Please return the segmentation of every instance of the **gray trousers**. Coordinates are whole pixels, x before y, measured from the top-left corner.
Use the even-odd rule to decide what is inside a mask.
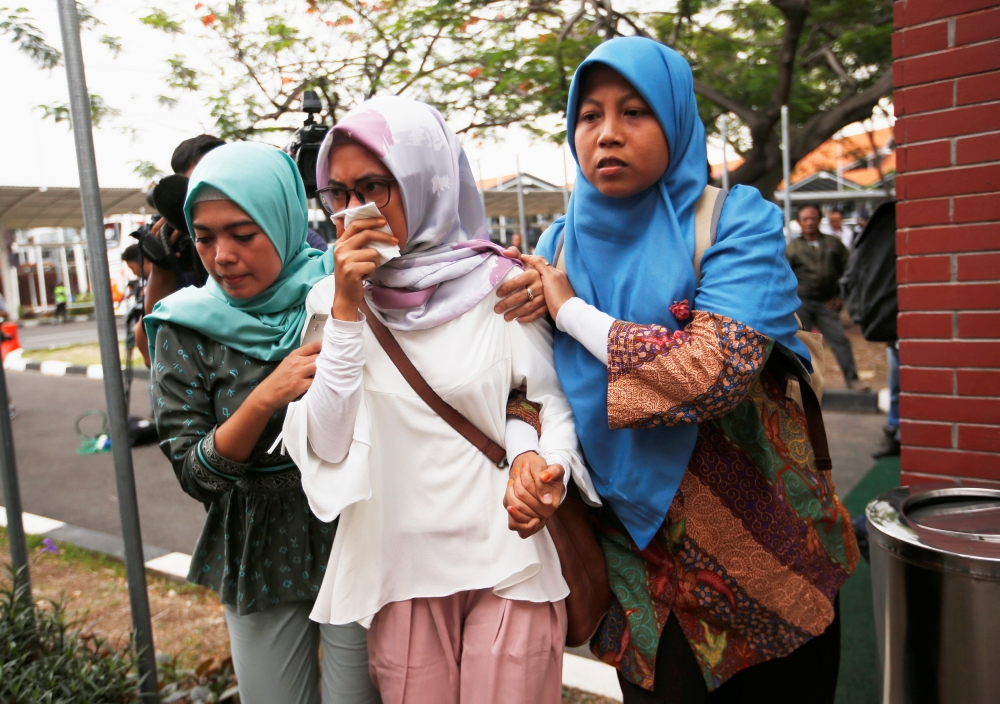
[[[798,315],[805,330],[818,329],[825,341],[832,349],[845,379],[847,382],[857,381],[858,377],[854,358],[850,342],[845,333],[837,311],[828,310],[825,306],[825,302],[808,299],[801,299],[801,305],[798,311]]]
[[[313,605],[309,601],[273,607],[264,611],[240,616],[235,608],[227,605],[225,609],[233,662],[243,704],[320,704],[381,704],[380,696],[371,680],[368,667],[367,631],[357,623],[341,626],[319,624],[308,619]],[[322,700],[318,689],[322,678]],[[320,643],[324,656],[319,657]]]

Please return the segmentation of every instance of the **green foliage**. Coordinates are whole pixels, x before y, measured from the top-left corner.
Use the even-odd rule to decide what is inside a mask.
[[[186,58],[182,55],[176,55],[166,60],[170,70],[165,79],[166,84],[173,89],[195,92],[199,90],[200,86],[198,82],[198,72],[185,64]]]
[[[214,657],[200,662],[193,670],[179,667],[179,658],[161,654],[156,658],[160,685],[160,698],[167,701],[189,702],[240,702],[231,656],[217,661]]]
[[[142,21],[170,32],[185,31],[204,40],[208,61],[222,69],[209,75],[195,72],[187,83],[177,79],[178,64],[169,63],[169,99],[184,91],[202,93],[214,119],[219,136],[241,138],[255,133],[293,128],[295,122],[284,117],[298,108],[298,97],[304,89],[314,89],[324,98],[326,121],[334,121],[349,108],[378,93],[404,94],[427,101],[461,122],[457,131],[482,134],[491,128],[521,122],[532,124],[536,118],[559,109],[574,67],[601,40],[595,36],[566,47],[551,30],[539,24],[515,0],[306,0],[247,0],[206,4],[187,16],[182,27],[167,23],[168,11],[159,10]],[[185,5],[178,0],[172,9],[183,14]]]
[[[182,34],[182,23],[175,20],[162,9],[153,8],[149,15],[140,17],[140,22],[150,27],[161,30],[168,34]]]
[[[97,127],[106,120],[120,115],[120,111],[108,105],[100,95],[91,93],[90,97],[91,119],[93,126]],[[66,122],[67,126],[71,126],[71,118],[70,107],[68,103],[55,103],[51,105],[39,104],[36,108],[43,111],[43,119],[51,119],[56,123]]]
[[[123,49],[121,42],[121,38],[108,35],[104,35],[98,40],[103,44],[111,51],[113,55],[116,59]]]
[[[326,121],[334,122],[349,108],[378,93],[403,94],[437,106],[461,132],[484,137],[492,128],[519,123],[538,135],[563,141],[564,131],[543,131],[536,118],[564,113],[571,79],[579,63],[600,43],[617,36],[644,35],[672,46],[690,61],[695,76],[700,114],[711,134],[722,112],[732,115],[733,147],[753,164],[742,173],[742,183],[774,179],[776,129],[781,104],[789,104],[794,128],[793,161],[845,125],[869,115],[873,105],[892,88],[886,77],[891,62],[892,0],[676,0],[658,4],[607,0],[233,0],[198,4],[194,13],[185,14],[188,4],[173,0],[180,20],[158,8],[141,21],[171,34],[186,31],[202,40],[213,69],[210,76],[186,65],[181,56],[170,60],[167,83],[173,92],[160,99],[167,106],[179,91],[204,94],[220,136],[242,138],[256,133],[293,128],[298,122],[288,119],[303,89],[315,89],[324,100]]]
[[[137,160],[130,162],[133,166],[133,172],[145,180],[151,181],[159,176],[163,175],[164,172],[155,165],[152,161],[144,160]]]
[[[0,585],[0,701],[11,704],[27,704],[31,703],[72,704],[79,702],[116,704],[137,701],[138,680],[135,674],[135,660],[130,645],[116,650],[98,637],[71,628],[66,622],[62,604],[49,601],[45,607],[28,599],[23,586],[14,587],[14,571],[8,567],[10,578]]]
[[[28,14],[28,9],[23,7],[12,9],[5,7],[0,7],[0,34],[11,34],[11,42],[27,55],[38,65],[43,68],[50,69],[58,65],[61,60],[61,52],[47,43],[42,32],[33,24],[33,20]]]

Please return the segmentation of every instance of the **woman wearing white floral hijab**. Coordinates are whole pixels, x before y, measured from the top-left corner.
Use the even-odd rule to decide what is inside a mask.
[[[568,473],[592,496],[592,487],[578,453],[572,415],[556,380],[548,324],[508,322],[494,312],[492,291],[521,269],[486,238],[485,217],[462,146],[433,107],[401,98],[375,98],[352,110],[329,134],[319,156],[319,189],[330,212],[373,202],[382,217],[337,224],[335,275],[316,285],[307,301],[308,312],[329,313],[313,386],[302,401],[290,407],[283,434],[290,454],[302,469],[303,484],[313,510],[324,520],[340,519],[337,537],[312,618],[324,623],[369,625],[370,670],[386,704],[556,703],[561,700],[561,667],[568,591],[545,521],[560,503]],[[507,447],[512,472],[503,471],[437,415],[412,390],[372,334],[359,307],[364,302],[382,320],[431,387],[492,440]],[[522,421],[507,418],[508,393],[523,386],[528,401],[541,405],[540,434]],[[402,255],[384,261],[394,245]]]

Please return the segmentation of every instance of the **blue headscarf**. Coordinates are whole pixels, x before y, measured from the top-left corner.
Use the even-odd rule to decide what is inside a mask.
[[[668,309],[672,303],[687,299],[692,309],[724,315],[753,327],[808,360],[808,350],[794,337],[798,327],[794,314],[799,305],[795,278],[785,258],[781,213],[754,188],[736,185],[726,200],[719,221],[716,244],[704,254],[698,288],[692,262],[695,246],[695,205],[707,183],[705,132],[698,113],[690,67],[679,54],[653,40],[633,37],[615,39],[601,45],[582,63],[571,85],[568,104],[568,140],[576,157],[574,137],[583,70],[594,63],[609,66],[627,79],[647,102],[660,123],[669,145],[669,165],[657,184],[628,199],[603,196],[579,170],[567,213],[543,234],[536,252],[552,262],[557,242],[563,237],[567,274],[577,296],[619,320],[660,325],[674,331],[683,326]],[[555,340],[555,367],[575,415],[577,431],[598,492],[606,498],[637,544],[644,549],[662,525],[690,459],[699,430],[696,424],[646,429],[609,430],[607,410],[608,369],[573,338],[558,331]]]
[[[305,299],[313,285],[333,271],[333,250],[323,253],[307,245],[308,214],[304,186],[296,165],[287,154],[274,147],[258,143],[243,142],[222,146],[210,152],[201,160],[191,176],[184,211],[189,231],[193,233],[192,213],[198,192],[207,186],[220,191],[251,217],[270,240],[282,262],[281,272],[273,284],[255,297],[248,299],[231,298],[211,277],[202,288],[184,288],[157,303],[152,313],[144,318],[149,339],[151,360],[155,357],[156,331],[165,322],[190,328],[251,357],[266,361],[281,360],[298,346],[300,334],[305,322]]]

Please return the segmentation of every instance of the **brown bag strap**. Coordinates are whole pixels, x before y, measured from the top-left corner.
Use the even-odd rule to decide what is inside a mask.
[[[810,439],[813,449],[817,470],[832,470],[832,461],[820,405],[816,395],[809,383],[800,380],[800,387],[806,421]]]
[[[391,332],[371,310],[366,301],[362,301],[360,308],[366,317],[367,322],[378,342],[409,385],[426,404],[463,437],[484,454],[500,469],[507,467],[506,450],[492,440],[433,390],[408,358]]]
[[[809,439],[813,449],[817,470],[826,471],[832,470],[832,461],[820,403],[815,391],[810,384],[808,375],[798,360],[794,360],[793,353],[785,348],[776,348],[770,357],[768,363],[774,371],[786,380],[794,379],[798,384]]]

